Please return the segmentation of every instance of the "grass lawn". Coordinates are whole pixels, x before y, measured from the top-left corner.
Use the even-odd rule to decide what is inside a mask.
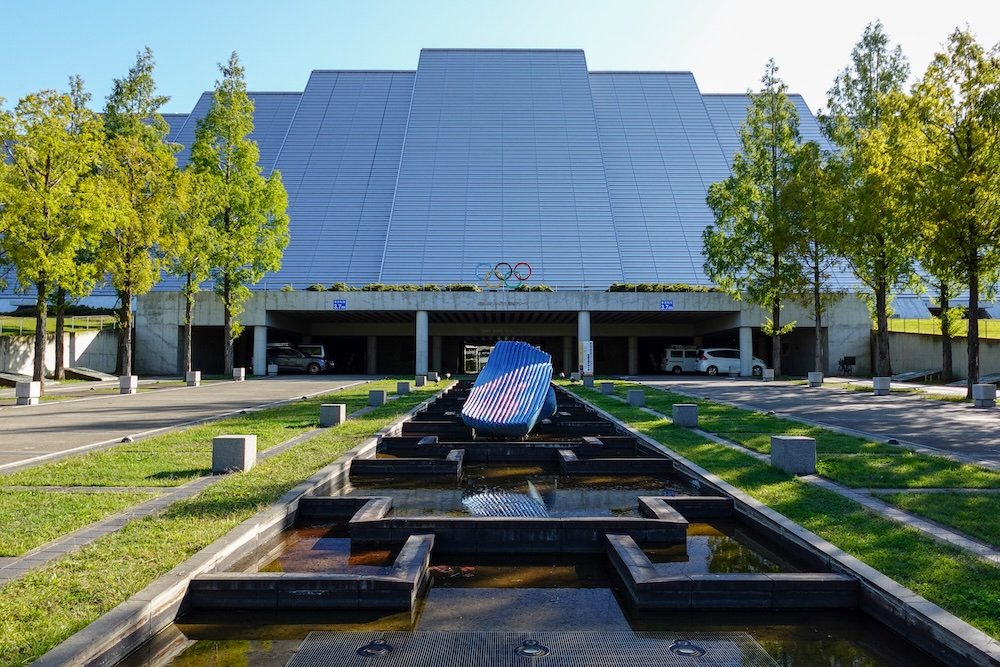
[[[940,543],[914,530],[884,518],[839,495],[808,484],[736,450],[706,440],[697,434],[593,391],[572,387],[575,392],[690,460],[712,472],[871,566],[996,638],[1000,638],[1000,568],[949,545]]]
[[[0,557],[19,556],[38,546],[137,504],[151,497],[150,493],[76,493],[35,490],[0,490]]]
[[[258,451],[262,451],[318,426],[319,405],[332,399],[330,394],[278,407],[237,416],[156,436],[104,450],[41,465],[0,477],[0,485],[34,486],[39,485],[80,486],[176,486],[211,473],[211,443],[215,436],[234,433],[257,434]],[[381,382],[364,385],[364,392],[347,390],[333,393],[338,402],[346,402],[348,414],[367,405],[368,389],[386,389],[394,392],[395,384]]]
[[[346,424],[325,431],[314,438],[258,464],[248,472],[230,475],[192,498],[174,504],[160,514],[130,522],[120,530],[0,588],[0,665],[21,665],[30,662],[229,531],[232,527],[268,506],[289,489],[437,391],[438,387],[414,388],[413,392]],[[337,392],[338,399],[356,405],[367,400],[369,389],[388,382]]]
[[[907,452],[885,456],[877,455],[865,456],[820,457],[817,464],[818,472],[822,475],[852,488],[1000,488],[1000,472],[993,471],[939,457]]]
[[[95,330],[114,326],[115,315],[94,315],[84,316],[65,316],[65,328],[66,332],[77,331]],[[36,320],[34,316],[26,317],[21,317],[5,315],[0,315],[0,335],[34,335]],[[55,333],[56,318],[50,316],[46,321],[46,332]]]
[[[1000,549],[1000,494],[928,493],[904,493],[890,494],[880,493],[875,496],[907,511],[956,528],[969,535]]]

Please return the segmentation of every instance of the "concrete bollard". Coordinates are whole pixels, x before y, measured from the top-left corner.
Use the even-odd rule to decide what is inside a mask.
[[[415,387],[422,387],[426,385],[427,381],[427,375],[415,375]]]
[[[346,404],[321,404],[320,409],[320,427],[328,427],[340,425],[345,422],[347,417],[346,408]]]
[[[884,396],[890,393],[891,377],[872,377],[873,387],[873,395],[878,396]]]
[[[137,394],[138,377],[134,375],[130,375],[128,376],[119,376],[119,382],[120,394],[124,395],[129,394]]]
[[[637,407],[645,407],[645,394],[643,390],[639,389],[637,390],[628,390],[627,395],[627,401],[630,406]]]
[[[690,428],[694,428],[698,426],[698,408],[697,404],[674,404],[672,407],[672,420],[675,425]]]
[[[586,387],[592,388],[595,386],[594,377],[590,375],[583,375],[583,386]]]
[[[375,407],[384,405],[387,400],[387,390],[369,390],[369,398],[368,405]]]
[[[973,384],[972,389],[975,408],[994,408],[996,405],[996,384],[985,383],[983,384]]]
[[[802,436],[771,436],[771,465],[793,475],[810,475],[816,473],[816,444],[814,438]]]
[[[440,379],[439,373],[436,371],[429,371],[427,375],[428,381],[437,383]]]
[[[762,381],[766,382],[773,381],[775,376],[773,368],[764,368],[762,371]]]
[[[808,377],[808,387],[818,387],[822,386],[823,382],[823,372],[808,372],[807,379]]]
[[[214,474],[219,474],[236,471],[245,471],[251,469],[256,464],[257,450],[257,435],[222,435],[213,438],[212,445],[212,470]]]
[[[275,364],[267,364],[267,376],[278,376],[278,366]]]
[[[239,382],[245,381],[246,375],[246,369],[243,367],[237,367],[233,369],[233,380]]]
[[[398,381],[397,386],[396,393],[399,395],[405,395],[410,393],[411,386],[409,381]]]
[[[602,382],[600,385],[600,389],[601,393],[608,395],[613,395],[615,386],[613,382]]]
[[[17,382],[15,388],[16,405],[38,405],[40,401],[41,387],[41,383],[37,381],[28,381],[26,382]]]
[[[188,371],[185,377],[186,381],[186,385],[190,387],[196,387],[200,386],[201,378],[201,371]]]

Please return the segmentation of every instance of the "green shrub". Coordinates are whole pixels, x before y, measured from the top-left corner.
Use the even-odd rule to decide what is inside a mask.
[[[342,282],[337,282],[330,285],[327,291],[342,292],[358,291],[358,289],[351,286],[346,283]]]
[[[482,290],[478,285],[465,283],[454,283],[443,286],[444,291],[461,292],[481,292]]]
[[[614,283],[609,286],[607,291],[612,292],[680,292],[697,293],[720,292],[723,290],[715,286],[694,285],[679,283],[672,283],[668,284],[658,283]]]
[[[284,292],[290,292],[295,291],[294,288],[291,284],[286,284],[281,287],[279,291]]]
[[[511,291],[530,292],[554,292],[555,290],[550,286],[543,284],[536,284],[532,285],[526,284],[520,284]]]
[[[306,288],[309,291],[317,292],[321,292],[326,291],[326,287],[322,284],[317,283],[311,285]]]

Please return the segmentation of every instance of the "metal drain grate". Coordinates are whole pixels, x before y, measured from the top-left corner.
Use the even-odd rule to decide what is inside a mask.
[[[352,667],[501,667],[779,667],[776,663],[751,636],[745,633],[699,633],[695,634],[611,632],[416,632],[314,632],[309,634],[286,667],[315,667],[332,665]],[[359,649],[381,640],[388,643],[392,649],[371,657]],[[526,641],[528,647],[542,646],[549,652],[532,657],[525,656]]]

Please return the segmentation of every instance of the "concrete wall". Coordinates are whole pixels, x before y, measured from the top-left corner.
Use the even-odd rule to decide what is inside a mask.
[[[415,334],[415,311],[473,314],[451,322],[430,322],[429,336],[456,337],[577,337],[576,312],[656,314],[636,322],[592,322],[591,338],[616,339],[622,337],[694,339],[715,332],[736,332],[740,326],[758,329],[768,316],[763,310],[720,293],[530,292],[364,292],[254,291],[241,318],[247,337],[253,326],[269,326],[274,340],[286,340],[290,331],[302,337],[363,336],[395,337],[407,349]],[[136,319],[136,370],[142,374],[175,374],[179,372],[178,331],[183,313],[183,299],[179,293],[155,292],[139,297]],[[828,347],[828,373],[836,369],[836,361],[843,356],[856,356],[858,374],[869,370],[870,318],[865,304],[853,295],[847,295],[832,307],[824,322]],[[224,323],[221,302],[215,293],[199,293],[194,318],[196,327],[217,327]],[[796,321],[802,336],[813,324],[807,308],[788,302],[782,313],[782,322]],[[522,324],[473,315],[477,313],[538,313],[537,321]],[[609,361],[618,360],[604,372],[625,372],[627,366],[613,341]],[[395,361],[378,372],[397,372]],[[333,300],[347,304],[334,315]],[[357,317],[338,318],[342,309]],[[555,319],[543,316],[552,313],[565,313]],[[393,314],[389,320],[373,313]],[[390,363],[385,354],[381,365]],[[670,305],[669,312],[663,307],[666,300]]]
[[[942,365],[942,341],[941,336],[910,333],[889,333],[890,353],[893,373],[900,373],[928,369],[940,369]],[[996,373],[1000,373],[1000,341],[980,338],[980,376]],[[956,379],[967,379],[968,360],[967,349],[967,338],[957,337],[952,340],[952,352],[953,358],[952,371]]]
[[[64,334],[63,340],[65,365],[69,367],[82,367],[114,374],[117,350],[117,332],[111,328],[99,331],[76,332]],[[27,336],[8,336],[0,337],[0,371],[10,373],[29,375],[33,374],[34,342],[34,335]],[[48,335],[47,340],[45,368],[47,373],[51,373],[55,365],[55,335]]]

